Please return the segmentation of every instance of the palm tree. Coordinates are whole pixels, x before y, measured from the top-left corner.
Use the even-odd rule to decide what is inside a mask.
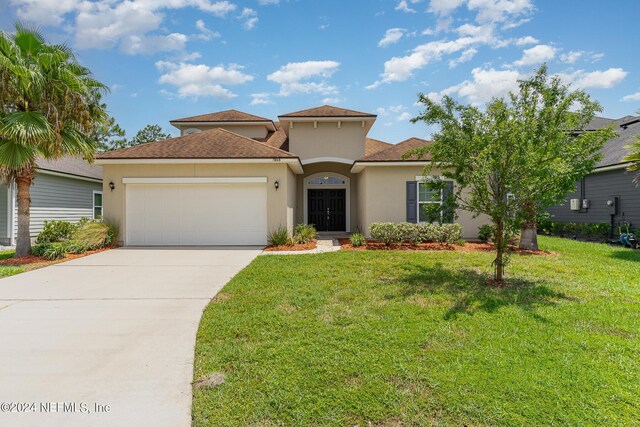
[[[30,187],[33,181],[38,157],[55,158],[67,155],[83,156],[91,162],[96,151],[96,143],[88,137],[107,116],[99,101],[101,94],[107,90],[106,86],[92,78],[90,71],[78,63],[68,46],[47,44],[43,36],[36,30],[17,23],[14,34],[0,31],[0,174],[7,183],[17,183],[18,226],[16,256],[29,255],[31,247],[29,227],[30,217]]]
[[[632,171],[640,171],[640,136],[636,136],[636,142],[624,147],[630,150],[628,155],[622,160],[626,161],[631,163],[627,168],[627,170]],[[638,184],[640,184],[640,172],[634,177],[634,181]],[[639,110],[636,114],[640,114]]]

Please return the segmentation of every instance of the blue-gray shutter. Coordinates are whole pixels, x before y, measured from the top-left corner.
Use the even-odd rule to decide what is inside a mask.
[[[443,198],[444,206],[443,219],[443,223],[454,223],[454,214],[452,206],[451,200],[449,200],[453,194],[453,181],[446,181],[446,184],[443,190]]]
[[[417,212],[417,185],[417,181],[406,181],[406,221],[410,223],[418,223]]]

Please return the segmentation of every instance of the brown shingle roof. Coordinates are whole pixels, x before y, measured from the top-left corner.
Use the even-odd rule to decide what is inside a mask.
[[[294,118],[317,117],[354,117],[373,118],[377,117],[376,115],[362,112],[355,111],[327,105],[285,114],[278,116],[284,118]]]
[[[234,133],[221,128],[215,128],[197,133],[122,149],[99,154],[98,159],[217,159],[240,158],[295,158],[297,157],[285,151]]]
[[[263,139],[258,140],[261,142],[263,142],[272,147],[280,149],[285,151],[289,151],[289,141],[287,135],[283,129],[280,122],[276,122],[274,123],[276,130],[273,132],[268,132],[267,136]]]
[[[368,156],[386,149],[393,145],[383,141],[382,141],[371,138],[365,138],[365,156]]]
[[[102,180],[102,166],[91,164],[82,158],[69,156],[67,156],[57,159],[50,159],[38,158],[36,163],[38,169],[90,178],[98,179]]]
[[[272,120],[236,110],[227,110],[218,112],[171,120],[170,123],[191,122],[270,122]]]
[[[431,159],[428,155],[420,159],[414,156],[407,159],[403,159],[403,154],[412,149],[425,146],[431,143],[429,141],[418,138],[411,138],[394,145],[392,145],[388,148],[366,156],[358,160],[360,162],[376,162],[399,161],[423,161]]]

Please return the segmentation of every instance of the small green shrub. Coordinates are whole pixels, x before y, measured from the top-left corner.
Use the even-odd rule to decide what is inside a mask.
[[[363,234],[361,233],[353,233],[350,237],[350,242],[353,247],[359,247],[365,244],[366,240]]]
[[[73,254],[81,254],[86,252],[90,249],[84,244],[79,242],[74,241],[71,241],[67,242],[67,252]]]
[[[316,234],[316,228],[312,225],[303,224],[299,224],[295,227],[294,234],[294,239],[295,243],[302,244],[307,243],[311,241],[315,238]]]
[[[32,254],[36,256],[43,257],[46,250],[48,250],[52,245],[53,244],[48,242],[44,242],[42,243],[38,243],[32,246],[31,251]]]
[[[370,224],[370,230],[371,238],[389,245],[403,242],[416,244],[423,242],[433,242],[455,244],[463,244],[462,227],[458,224],[443,224],[421,223],[417,224],[407,223],[399,223],[381,222]]]
[[[68,242],[56,242],[50,244],[43,252],[42,256],[49,260],[56,260],[64,258],[68,252]]]
[[[610,224],[606,223],[578,223],[572,222],[566,223],[543,220],[538,223],[538,230],[541,234],[584,240],[589,240],[604,241],[609,237],[611,228]]]
[[[390,245],[392,244],[399,243],[403,240],[397,223],[387,222],[378,222],[370,224],[369,231],[372,239],[378,241],[382,242],[386,245]]]
[[[488,224],[483,224],[479,229],[478,237],[481,242],[486,243],[493,241],[495,234],[495,229],[492,225]]]
[[[98,249],[106,246],[111,243],[110,236],[110,226],[104,222],[100,221],[89,221],[80,227],[73,233],[72,238],[73,241],[84,246],[89,249]]]
[[[54,220],[50,221],[45,220],[43,230],[38,235],[36,239],[36,243],[60,242],[66,240],[68,240],[75,230],[76,226],[70,222],[64,221],[58,221]]]
[[[268,233],[267,237],[268,245],[273,246],[284,246],[292,244],[292,239],[287,228],[281,225],[277,227],[273,230]]]

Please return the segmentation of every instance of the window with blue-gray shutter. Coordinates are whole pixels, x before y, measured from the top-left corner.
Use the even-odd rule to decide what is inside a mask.
[[[406,181],[406,221],[410,223],[418,223],[418,204],[417,200],[418,196],[418,185],[417,181]]]

